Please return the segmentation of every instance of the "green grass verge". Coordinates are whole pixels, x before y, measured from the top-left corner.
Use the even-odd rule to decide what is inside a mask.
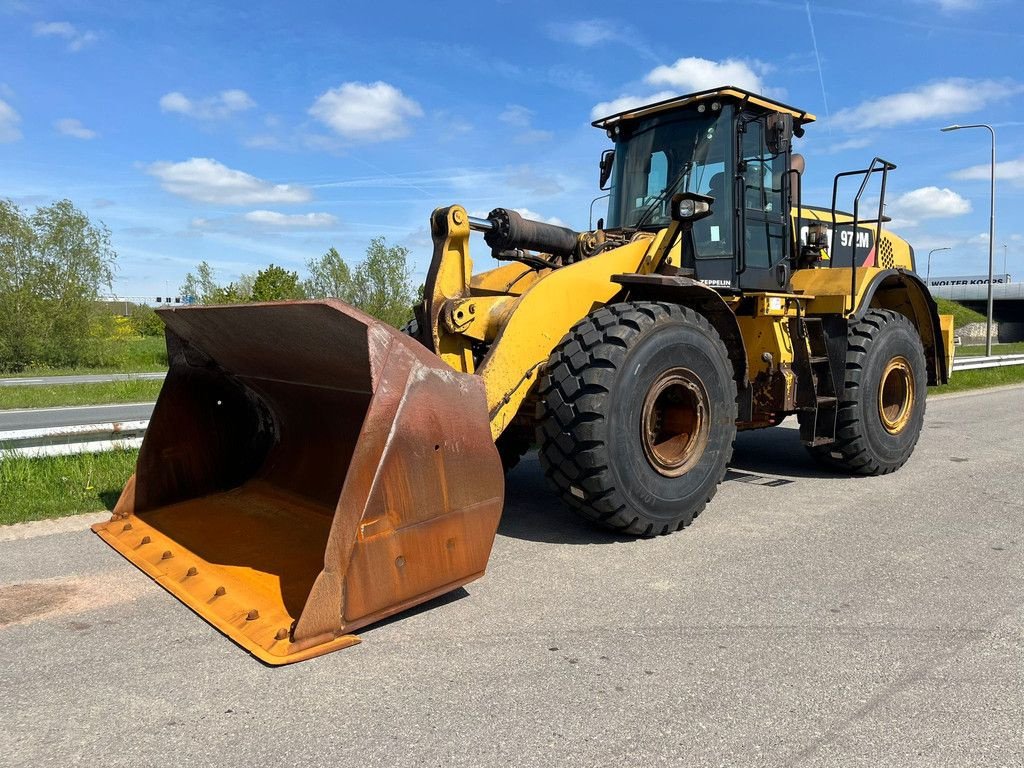
[[[150,380],[132,380],[101,383],[0,387],[0,409],[16,409],[87,405],[98,405],[116,403],[151,402],[156,399],[163,382]]]
[[[956,302],[949,299],[936,297],[935,299],[938,309],[939,314],[952,314],[954,317],[954,328],[958,328],[971,323],[983,322],[987,319],[984,315]]]
[[[93,512],[112,509],[134,468],[138,454],[138,450],[115,450],[102,453],[40,458],[0,457],[0,525],[64,516],[78,513]]]
[[[1006,385],[1024,383],[1024,364],[994,368],[953,372],[949,384],[929,388],[929,394],[939,394]]]
[[[81,366],[65,368],[54,368],[43,366],[31,366],[16,374],[3,374],[7,376],[32,378],[42,376],[81,375],[107,373],[167,371],[166,343],[163,336],[148,337],[110,340],[104,355],[105,363],[89,367]]]
[[[994,343],[992,346],[993,355],[1012,354],[1024,353],[1024,342],[1014,342],[1012,343]],[[963,345],[956,347],[955,354],[957,357],[966,356],[984,356],[987,347],[983,344],[975,345]]]
[[[102,453],[32,459],[17,457],[0,458],[0,525],[57,517],[112,508],[134,468],[138,450],[117,450]],[[948,385],[928,388],[931,395],[1011,384],[1024,384],[1024,365],[956,372]]]

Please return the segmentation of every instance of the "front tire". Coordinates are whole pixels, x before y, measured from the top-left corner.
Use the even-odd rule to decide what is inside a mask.
[[[688,308],[668,303],[636,302],[611,305],[597,310],[578,323],[554,350],[539,384],[538,430],[541,464],[550,483],[568,505],[588,519],[616,531],[643,536],[667,534],[688,525],[714,495],[731,458],[736,429],[736,385],[725,345],[708,319]]]
[[[809,448],[812,455],[822,463],[832,468],[858,475],[879,475],[891,473],[905,464],[915,448],[923,425],[926,404],[927,375],[924,351],[919,334],[907,317],[891,310],[871,309],[849,329],[844,389],[841,395],[835,443]]]

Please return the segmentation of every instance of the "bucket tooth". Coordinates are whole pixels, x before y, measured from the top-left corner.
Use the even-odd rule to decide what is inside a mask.
[[[109,544],[211,624],[267,664],[285,664],[358,643],[355,630],[472,581],[483,574],[500,516],[504,489],[500,460],[491,437],[483,384],[477,377],[456,372],[416,342],[338,300],[164,310],[170,368],[141,448],[135,474],[127,484],[110,520],[93,528]]]

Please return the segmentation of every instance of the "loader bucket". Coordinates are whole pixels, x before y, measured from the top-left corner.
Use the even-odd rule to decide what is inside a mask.
[[[143,442],[135,471],[116,505],[111,520],[93,527],[104,540],[225,635],[268,664],[288,664],[359,642],[350,632],[472,581],[483,574],[502,509],[504,473],[490,431],[483,384],[477,377],[453,371],[419,343],[338,300],[162,310],[171,365]]]

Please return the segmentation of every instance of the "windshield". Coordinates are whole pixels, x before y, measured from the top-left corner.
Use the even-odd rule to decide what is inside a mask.
[[[712,176],[725,171],[729,148],[728,119],[724,111],[712,114],[689,112],[669,116],[659,115],[634,124],[627,135],[617,140],[606,228],[662,228],[670,223],[670,202],[673,193],[685,191],[707,194]]]

